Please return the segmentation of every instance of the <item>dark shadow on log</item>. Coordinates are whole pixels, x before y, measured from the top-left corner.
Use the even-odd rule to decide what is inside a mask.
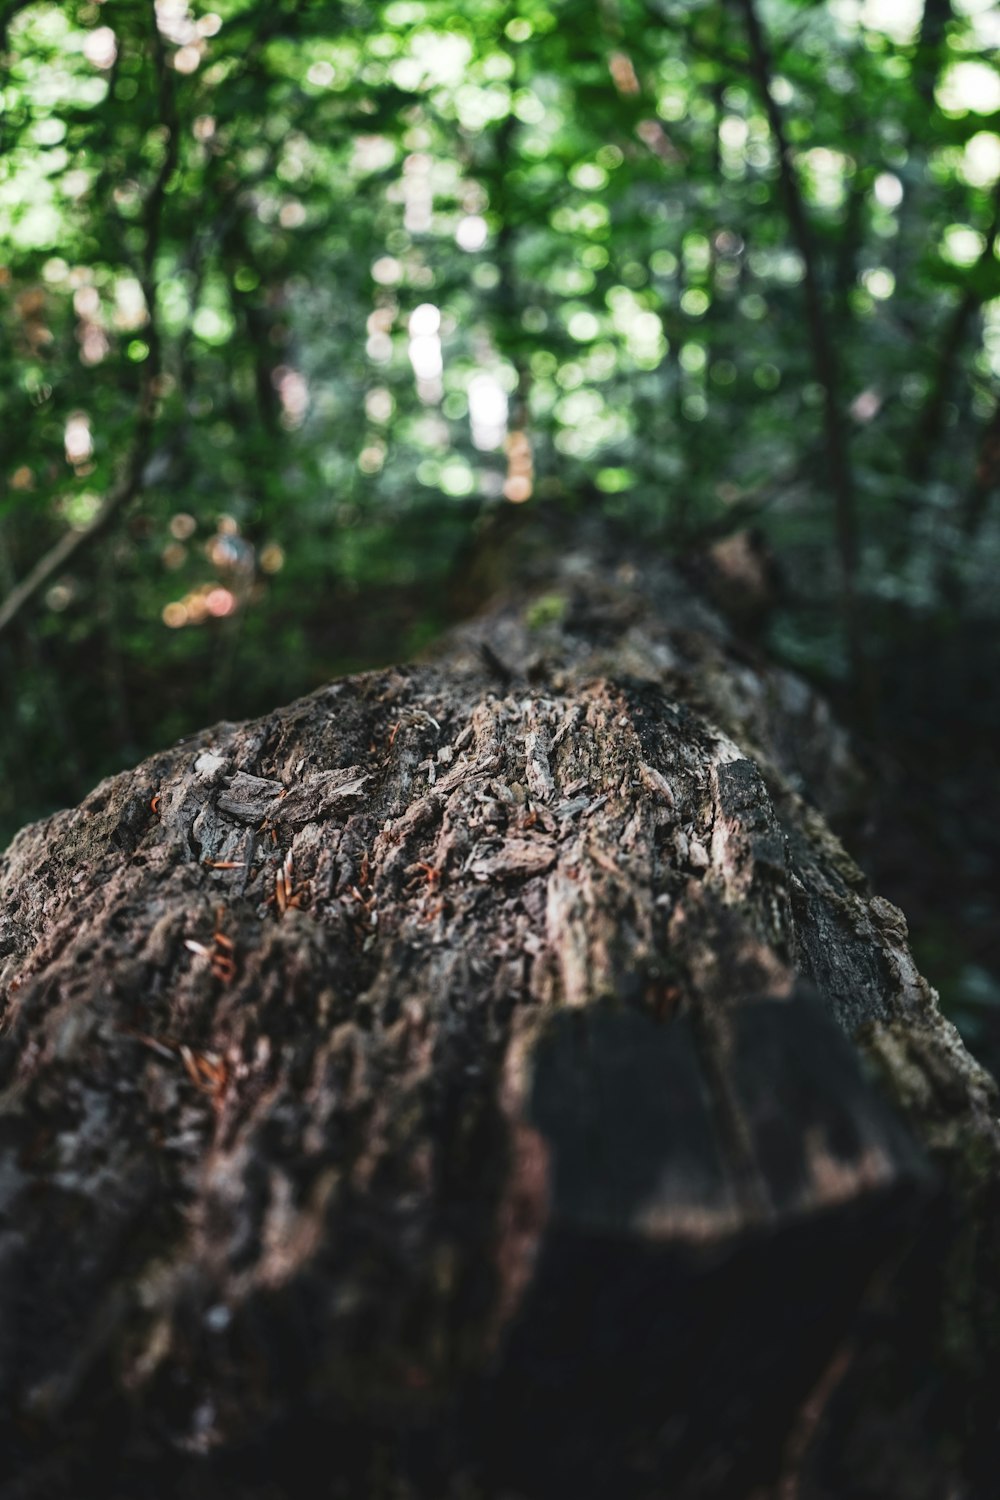
[[[703,1057],[703,1038],[683,1017],[664,1027],[635,1012],[558,1015],[536,1052],[528,1117],[551,1164],[550,1226],[529,1292],[511,1334],[500,1371],[481,1394],[477,1424],[490,1457],[487,1467],[526,1495],[572,1494],[603,1499],[648,1488],[675,1496],[744,1492],[777,1479],[776,1461],[803,1395],[818,1379],[876,1272],[898,1257],[933,1200],[932,1176],[913,1142],[859,1071],[856,1058],[814,999],[799,994],[790,1000],[753,1002],[734,1011],[725,1072],[732,1108],[720,1110],[714,1089],[720,1059]]]

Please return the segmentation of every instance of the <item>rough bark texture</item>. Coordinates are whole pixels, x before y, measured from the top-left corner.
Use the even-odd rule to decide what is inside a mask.
[[[253,723],[217,725],[98,787],[79,807],[23,831],[0,864],[0,1494],[30,1500],[73,1495],[444,1497],[973,1496],[991,1464],[990,1425],[975,1405],[996,1359],[996,1096],[912,964],[901,913],[872,894],[816,809],[836,810],[855,776],[846,743],[817,699],[793,676],[753,663],[668,566],[625,564],[599,575],[569,556],[546,586],[463,629],[437,662],[349,678]]]

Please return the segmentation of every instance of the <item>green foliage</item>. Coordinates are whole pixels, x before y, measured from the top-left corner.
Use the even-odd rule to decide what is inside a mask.
[[[51,803],[76,798],[97,775],[209,718],[264,709],[348,667],[416,648],[447,613],[446,580],[482,509],[533,496],[589,497],[655,539],[686,539],[757,511],[799,582],[776,636],[793,658],[832,677],[843,670],[843,642],[832,617],[840,587],[814,343],[803,315],[804,254],[780,189],[776,148],[740,5],[511,0],[282,0],[142,0],[3,6],[1,385],[5,412],[0,509],[0,594],[6,594],[69,528],[88,525],[137,443],[144,401],[156,405],[141,491],[1,639],[0,824],[7,831]],[[982,598],[990,587],[989,550],[1000,345],[1000,82],[989,61],[998,38],[994,12],[976,0],[891,1],[761,2],[777,99],[808,221],[823,307],[838,350],[837,389],[859,509],[861,598],[935,609]]]

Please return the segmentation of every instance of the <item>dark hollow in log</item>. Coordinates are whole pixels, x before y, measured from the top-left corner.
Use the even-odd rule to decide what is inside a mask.
[[[750,661],[664,563],[594,571],[569,556],[540,592],[499,608],[458,634],[438,661],[351,678],[246,724],[221,723],[99,786],[79,807],[22,831],[0,863],[0,1495],[28,1500],[101,1492],[113,1496],[626,1496],[748,1495],[753,1486],[811,1484],[823,1491],[830,1441],[864,1450],[869,1413],[849,1375],[824,1417],[830,1368],[866,1368],[913,1313],[905,1279],[890,1274],[929,1224],[942,1260],[994,1244],[997,1136],[992,1086],[915,972],[901,914],[869,891],[818,812],[850,794],[853,765],[821,702],[789,674]],[[922,1360],[948,1338],[942,1306],[921,1307],[926,1337],[905,1370],[883,1361],[888,1417],[899,1437],[896,1474],[947,1475],[934,1433],[911,1442],[924,1395]],[[293,1477],[304,1456],[322,1466],[324,1488]],[[964,1283],[964,1309],[982,1308],[981,1276]],[[991,1332],[977,1346],[978,1370],[996,1356]],[[877,1287],[904,1288],[895,1312]]]

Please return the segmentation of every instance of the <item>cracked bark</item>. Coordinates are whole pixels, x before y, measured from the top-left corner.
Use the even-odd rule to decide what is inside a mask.
[[[874,896],[819,814],[852,794],[851,752],[821,703],[792,675],[754,663],[666,564],[648,561],[586,571],[569,556],[544,585],[459,630],[436,661],[348,678],[255,722],[217,725],[101,785],[78,807],[22,831],[0,863],[0,1494],[34,1500],[71,1494],[223,1496],[659,1496],[846,1493],[838,1464],[888,1472],[883,1494],[943,1495],[954,1474],[925,1415],[924,1356],[958,1401],[996,1353],[991,1307],[980,1270],[996,1240],[989,1184],[999,1156],[994,1085],[966,1052],[910,958],[902,915]],[[919,1324],[918,1356],[894,1357],[895,1337]],[[938,1354],[973,1322],[973,1354]],[[304,1456],[322,1465],[323,1480],[295,1481]],[[936,1282],[920,1254],[931,1221]],[[877,1370],[878,1410],[864,1395]]]

